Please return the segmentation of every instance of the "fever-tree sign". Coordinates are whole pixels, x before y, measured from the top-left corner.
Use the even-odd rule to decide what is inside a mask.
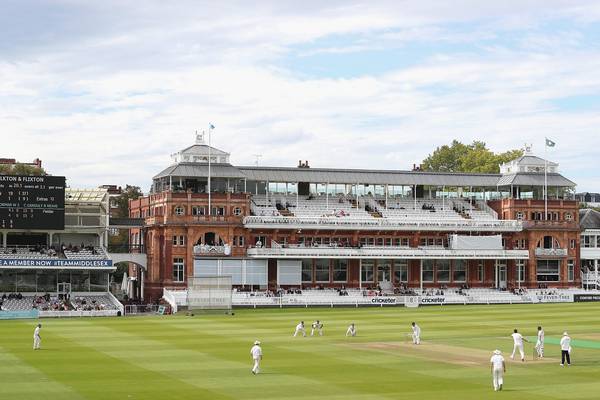
[[[32,176],[0,175],[0,229],[47,229],[60,230],[64,229],[65,177],[49,176]]]

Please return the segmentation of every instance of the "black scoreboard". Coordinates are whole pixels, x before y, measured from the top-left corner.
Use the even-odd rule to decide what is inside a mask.
[[[65,177],[49,176],[34,176],[0,175],[0,229],[29,229],[52,230],[64,230],[65,181]]]

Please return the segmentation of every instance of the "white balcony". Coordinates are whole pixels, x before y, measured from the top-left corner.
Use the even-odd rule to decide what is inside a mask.
[[[540,248],[536,248],[535,251],[535,255],[538,257],[565,257],[569,254],[568,253],[567,249],[558,248],[552,249]]]
[[[390,258],[403,259],[519,259],[526,260],[530,257],[528,250],[457,250],[435,247],[426,248],[390,247],[363,247],[359,248],[343,247],[307,247],[296,246],[292,247],[252,248],[247,250],[247,256],[254,258],[330,258],[353,259],[386,259]]]
[[[246,216],[243,221],[246,228],[253,229],[269,228],[274,229],[305,229],[338,230],[343,229],[350,230],[403,231],[448,231],[452,232],[465,231],[492,232],[520,232],[523,228],[522,222],[514,220],[492,220],[451,219],[445,220],[441,218],[417,219],[365,218],[337,217],[295,217],[273,216]]]
[[[229,256],[231,253],[231,246],[226,244],[222,246],[206,245],[195,245],[193,248],[193,252],[194,256]]]

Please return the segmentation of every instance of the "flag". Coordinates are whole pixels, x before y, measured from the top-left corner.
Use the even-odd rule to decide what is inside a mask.
[[[548,147],[555,147],[555,142],[547,138],[545,138],[545,145]]]
[[[215,129],[215,126],[211,123],[209,123],[209,128],[211,129]]]

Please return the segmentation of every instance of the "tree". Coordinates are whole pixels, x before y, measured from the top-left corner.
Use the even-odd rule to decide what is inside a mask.
[[[0,174],[11,175],[39,176],[47,175],[46,171],[42,168],[34,165],[30,165],[19,163],[15,164],[4,164],[0,165]]]
[[[474,141],[472,144],[466,145],[454,139],[450,145],[444,145],[439,147],[422,162],[422,168],[429,171],[446,172],[496,173],[499,173],[499,165],[519,157],[524,153],[519,149],[509,151],[502,153],[495,153],[488,149],[483,141]]]
[[[125,218],[129,217],[129,200],[135,200],[143,196],[143,194],[139,186],[126,185],[122,192],[117,201],[118,203],[119,213],[118,217]]]

